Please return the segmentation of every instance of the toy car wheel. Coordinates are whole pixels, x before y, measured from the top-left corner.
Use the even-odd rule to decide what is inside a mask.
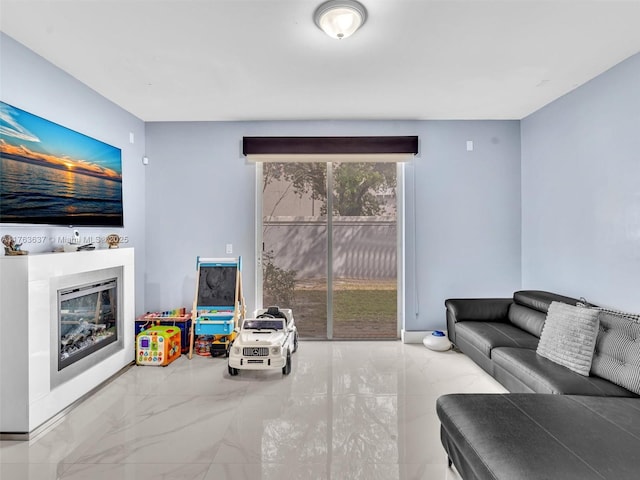
[[[298,334],[299,333],[295,332],[294,337],[293,348],[292,353],[294,353],[297,351],[298,347]]]
[[[291,371],[291,355],[289,351],[287,353],[286,363],[282,370],[283,375],[288,375]]]
[[[235,376],[238,375],[239,371],[237,368],[234,368],[230,366],[228,366],[228,371],[231,376]]]

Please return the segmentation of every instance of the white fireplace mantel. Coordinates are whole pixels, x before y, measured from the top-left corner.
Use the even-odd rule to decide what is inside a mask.
[[[134,252],[132,248],[0,257],[0,434],[28,434],[129,364],[134,360],[134,319],[135,315],[134,272]],[[71,378],[54,379],[57,369],[57,352],[53,335],[57,330],[57,291],[75,281],[79,285],[97,279],[102,273],[117,271],[121,284],[122,327],[118,334],[123,340],[118,348],[107,357],[98,361],[87,360],[85,369],[75,367],[77,371]]]

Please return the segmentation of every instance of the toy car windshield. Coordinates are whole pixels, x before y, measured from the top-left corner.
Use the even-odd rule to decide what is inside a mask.
[[[243,330],[261,330],[265,329],[276,330],[284,330],[284,321],[277,319],[254,319],[250,320],[245,320],[243,324]]]

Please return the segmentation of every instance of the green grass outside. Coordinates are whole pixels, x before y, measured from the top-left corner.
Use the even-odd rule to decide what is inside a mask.
[[[369,290],[335,290],[334,295],[334,333],[336,338],[392,338],[396,336],[397,300],[397,294],[395,289]],[[295,291],[293,310],[301,337],[312,337],[321,338],[326,336],[326,291],[313,289],[303,289]]]

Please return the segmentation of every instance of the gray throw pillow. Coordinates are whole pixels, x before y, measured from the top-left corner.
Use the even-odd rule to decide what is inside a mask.
[[[599,315],[600,327],[593,358],[591,373],[640,395],[640,321],[637,315],[627,314],[610,311],[601,310]]]
[[[570,305],[554,301],[550,305],[537,349],[538,354],[581,375],[588,376],[591,369],[592,360],[599,327],[599,310]]]

